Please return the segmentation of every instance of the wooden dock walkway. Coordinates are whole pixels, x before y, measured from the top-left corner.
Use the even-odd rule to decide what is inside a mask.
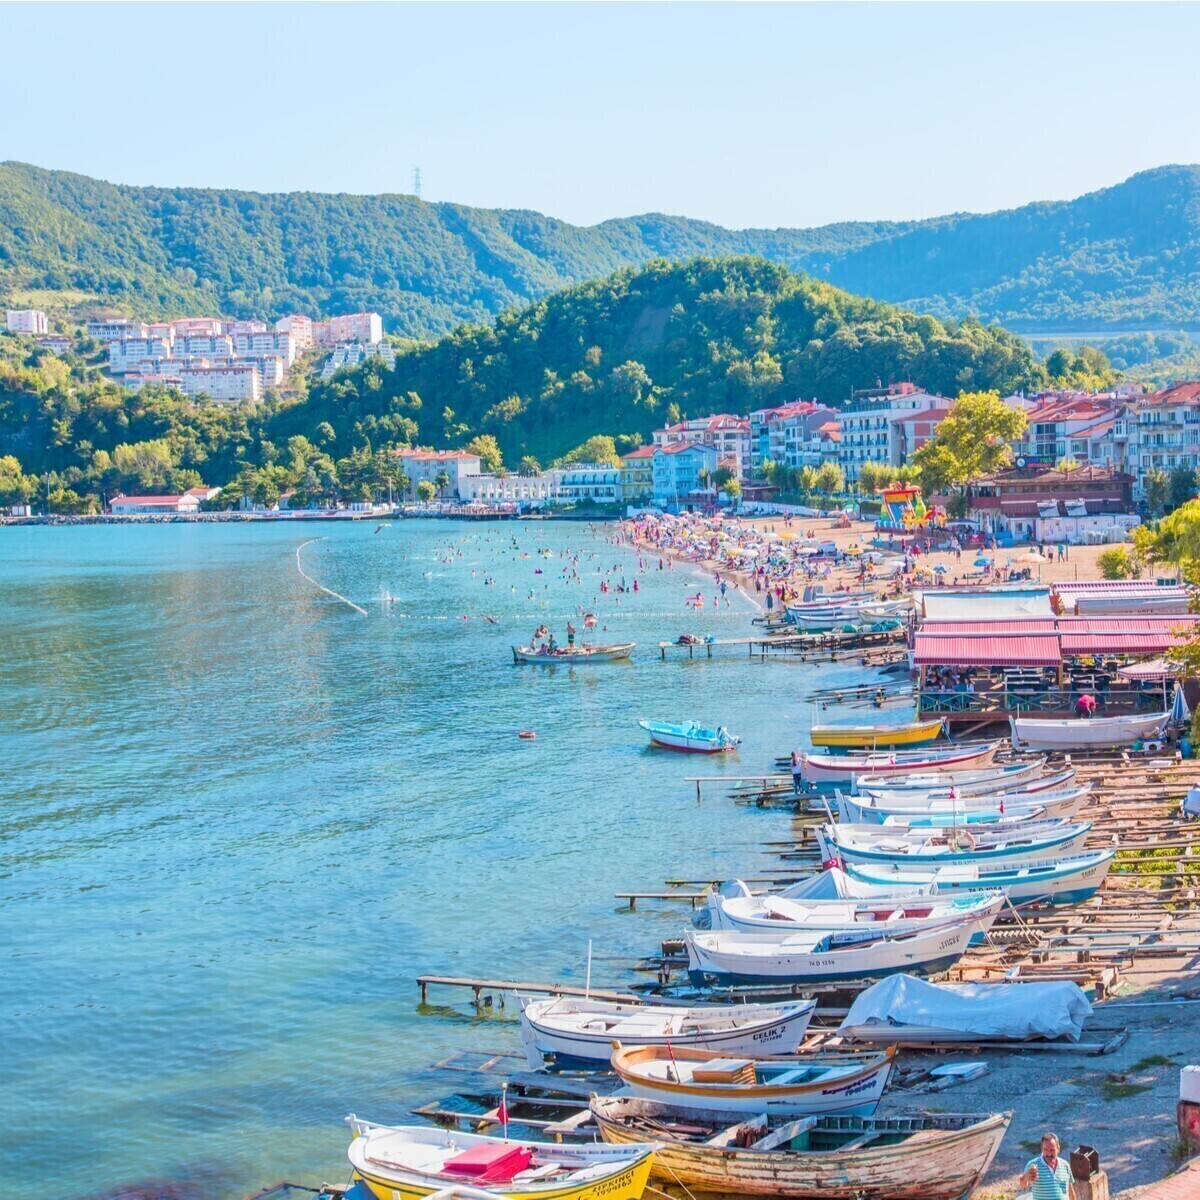
[[[769,658],[793,658],[802,661],[821,661],[824,655],[835,661],[838,654],[850,656],[869,652],[871,657],[878,658],[881,653],[891,653],[897,661],[902,655],[900,648],[905,640],[905,630],[898,629],[871,633],[828,633],[752,638],[712,638],[690,643],[664,641],[659,643],[660,657],[665,662],[670,655],[692,659],[705,659],[736,654],[763,661]]]

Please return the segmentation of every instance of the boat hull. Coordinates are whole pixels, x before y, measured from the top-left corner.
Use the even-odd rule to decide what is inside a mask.
[[[716,1195],[767,1196],[787,1200],[963,1200],[977,1187],[995,1157],[1012,1114],[983,1117],[961,1129],[923,1130],[916,1145],[908,1146],[903,1142],[880,1146],[865,1145],[856,1151],[812,1153],[801,1150],[760,1151],[711,1146],[663,1138],[659,1143],[651,1173],[653,1180],[678,1182],[695,1191]],[[605,1142],[622,1145],[646,1140],[647,1134],[608,1115],[641,1102],[595,1099],[591,1110]],[[846,1118],[853,1132],[874,1127],[877,1121]],[[877,1124],[888,1129],[891,1124],[884,1119]],[[737,1119],[734,1113],[726,1125]]]
[[[574,665],[617,661],[630,658],[632,650],[636,647],[636,643],[597,647],[593,649],[560,650],[550,654],[542,654],[534,652],[528,647],[511,647],[515,665]]]
[[[613,1069],[633,1096],[682,1108],[719,1109],[725,1111],[787,1116],[810,1115],[870,1116],[875,1112],[889,1081],[894,1061],[894,1049],[857,1064],[849,1064],[836,1077],[798,1087],[764,1085],[726,1086],[651,1078],[638,1071],[635,1053],[627,1056],[621,1049],[612,1056]],[[679,1062],[687,1062],[672,1041],[672,1052]]]
[[[939,719],[891,729],[884,727],[813,727],[809,738],[814,746],[838,748],[871,749],[927,744],[935,741],[942,733],[943,721]]]
[[[1013,903],[1041,901],[1056,905],[1079,903],[1091,898],[1104,883],[1115,856],[1115,849],[1106,849],[1062,861],[1054,858],[1038,861],[1015,861],[1008,870],[986,870],[974,878],[956,878],[953,873],[933,871],[907,873],[892,869],[848,864],[847,873],[858,881],[874,885],[890,882],[900,886],[907,884],[934,887],[937,895],[968,894],[1001,889]]]
[[[927,758],[922,752],[914,752],[914,757],[906,761],[886,754],[859,758],[851,755],[841,760],[831,755],[803,755],[803,779],[815,784],[849,782],[875,775],[905,775],[941,770],[975,769],[990,765],[999,746],[995,743],[976,749],[965,748],[938,753],[933,751]]]
[[[688,956],[689,979],[699,987],[709,980],[733,984],[823,983],[881,978],[899,972],[928,975],[947,971],[965,953],[974,937],[989,929],[1001,906],[999,899],[983,916],[941,924],[939,928],[828,949],[787,945],[787,933],[767,935],[683,932]]]
[[[1040,757],[1028,763],[976,770],[936,771],[903,775],[876,774],[858,781],[856,790],[874,792],[882,790],[937,792],[946,791],[953,786],[961,795],[976,794],[989,791],[1022,790],[1056,786],[1053,782],[1043,784],[1043,780],[1056,780],[1069,773],[1064,772],[1057,775],[1041,776],[1046,760]]]
[[[1092,827],[1091,821],[1062,827],[1060,832],[1046,832],[1021,841],[1012,841],[972,851],[903,850],[857,845],[837,838],[838,826],[818,828],[816,835],[825,860],[837,859],[844,864],[868,864],[876,866],[895,866],[899,869],[934,870],[940,867],[982,865],[1017,859],[1029,861],[1052,856],[1061,857],[1082,851]],[[1022,838],[1020,826],[1007,831],[1011,839]],[[887,835],[887,827],[873,827],[882,837]],[[976,831],[982,838],[986,832],[985,827]],[[960,835],[966,837],[971,831],[960,829]]]
[[[1164,712],[1145,716],[1098,717],[1079,719],[1040,719],[1009,717],[1013,743],[1018,748],[1064,750],[1129,745],[1143,738],[1156,736],[1170,720],[1170,713]]]
[[[640,721],[639,725],[647,734],[653,746],[682,752],[711,754],[728,752],[736,749],[741,740],[722,730],[711,730],[700,727],[672,727],[659,723]]]
[[[623,1029],[617,1035],[625,1046],[659,1045],[668,1037],[673,1046],[743,1056],[785,1055],[796,1052],[806,1033],[816,1001],[800,1001],[792,1005],[768,1006],[781,1014],[737,1028],[691,1032],[685,1031],[667,1034],[657,1031],[641,1035]],[[558,1064],[579,1063],[594,1068],[597,1063],[608,1065],[612,1052],[613,1031],[591,1033],[561,1028],[530,1014],[528,1005],[522,1010],[522,1041],[532,1064],[535,1057],[554,1056]],[[729,1011],[730,1015],[744,1015],[750,1006],[743,1005]],[[708,1010],[710,1019],[721,1010]]]

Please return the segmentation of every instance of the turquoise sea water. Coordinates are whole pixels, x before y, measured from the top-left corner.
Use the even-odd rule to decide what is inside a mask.
[[[0,877],[0,1081],[6,1118],[0,1131],[0,1195],[79,1198],[127,1184],[174,1180],[188,1197],[241,1197],[278,1178],[345,1180],[346,1112],[388,1122],[455,1089],[427,1067],[457,1047],[518,1048],[515,1025],[441,1009],[419,1014],[414,977],[421,972],[582,981],[589,937],[597,985],[628,981],[627,965],[688,919],[686,905],[630,914],[613,899],[614,890],[660,887],[664,878],[757,874],[767,862],[760,844],[786,831],[784,816],[736,807],[718,792],[698,805],[684,775],[762,771],[808,727],[808,691],[859,674],[857,668],[743,661],[659,662],[654,644],[686,630],[732,637],[750,632],[748,599],[697,618],[684,610],[684,595],[714,588],[687,571],[638,570],[635,554],[576,523],[472,525],[414,521],[390,526],[184,526],[0,530],[0,775],[4,785]],[[612,639],[639,641],[636,661],[588,668],[513,668],[509,649],[543,620],[562,635],[566,617],[594,597]],[[649,750],[635,721],[642,716],[726,724],[745,739],[738,755],[718,762]],[[295,548],[316,533],[329,535],[302,552],[307,572],[368,610],[366,619],[313,587],[296,572]],[[614,570],[641,592],[599,596],[601,572]],[[565,549],[579,550],[582,585],[562,580]]]

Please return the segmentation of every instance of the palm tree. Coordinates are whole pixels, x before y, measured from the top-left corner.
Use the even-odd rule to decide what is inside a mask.
[[[439,471],[435,477],[434,482],[438,490],[439,498],[444,498],[444,489],[450,485],[450,476],[444,468]]]

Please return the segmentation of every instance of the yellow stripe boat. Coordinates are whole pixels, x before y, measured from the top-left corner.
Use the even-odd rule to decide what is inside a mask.
[[[513,1138],[499,1138],[423,1125],[381,1126],[350,1116],[346,1119],[354,1135],[347,1154],[356,1180],[361,1180],[378,1200],[421,1200],[445,1189],[459,1187],[509,1200],[641,1200],[649,1178],[656,1144],[652,1143],[620,1146],[591,1143],[575,1145],[543,1143]]]
[[[942,733],[944,722],[942,717],[930,720],[917,722],[904,726],[814,726],[811,733],[812,745],[822,747],[863,749],[884,748],[927,744],[935,741]]]

